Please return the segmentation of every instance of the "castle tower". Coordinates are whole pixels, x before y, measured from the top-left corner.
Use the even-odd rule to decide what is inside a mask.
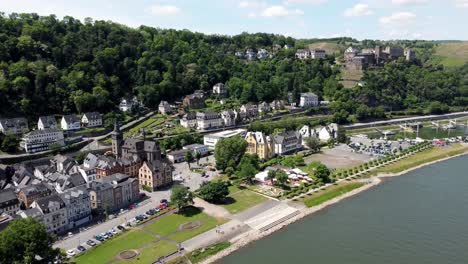
[[[116,121],[114,124],[114,129],[112,133],[111,132],[112,146],[112,151],[116,158],[120,158],[122,153],[121,152],[121,146],[123,142],[123,134],[120,130],[119,123]]]

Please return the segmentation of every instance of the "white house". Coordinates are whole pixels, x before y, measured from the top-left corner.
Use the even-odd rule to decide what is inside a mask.
[[[196,113],[197,125],[197,129],[202,130],[207,130],[215,128],[218,128],[223,126],[223,121],[220,114],[215,112],[211,112],[207,111],[209,112],[200,112]]]
[[[195,128],[197,125],[197,118],[195,113],[188,113],[183,116],[183,117],[180,121],[180,125],[186,128]]]
[[[68,224],[68,230],[85,224],[89,222],[92,218],[91,214],[91,210],[90,195],[88,191],[85,186],[79,186],[66,190],[59,195],[65,204],[67,210]]]
[[[81,126],[80,119],[75,115],[66,115],[62,117],[61,122],[61,127],[62,129],[67,131],[70,130],[77,130],[81,128]]]
[[[82,122],[83,127],[97,127],[102,126],[102,116],[100,113],[96,112],[86,112],[88,113],[84,113],[81,119],[81,124]]]
[[[170,114],[172,111],[172,109],[170,105],[167,101],[161,101],[158,107],[159,112],[162,114]]]
[[[258,107],[257,105],[249,104],[244,104],[246,105],[242,105],[240,109],[240,117],[243,118],[254,117],[258,116]]]
[[[12,134],[19,135],[25,133],[29,130],[28,125],[27,119],[25,118],[12,118],[10,119],[0,119],[0,133],[7,134]]]
[[[32,153],[49,150],[50,149],[50,145],[55,144],[59,146],[64,146],[65,144],[64,139],[64,135],[62,131],[55,129],[46,129],[44,130],[35,130],[28,133],[23,136],[20,143],[20,147],[28,153]]]
[[[191,151],[193,156],[197,155],[196,154],[196,153],[200,153],[201,156],[204,156],[209,154],[209,150],[207,146],[200,144],[190,144],[192,145],[187,145],[182,148],[185,150]]]
[[[32,203],[31,208],[25,211],[34,210],[38,210],[31,215],[26,214],[26,217],[32,216],[42,222],[46,227],[48,233],[62,233],[68,230],[68,213],[67,208],[63,200],[59,196],[58,194],[52,194],[52,195],[38,199]]]
[[[143,104],[135,97],[131,98],[133,99],[125,98],[123,98],[120,103],[119,105],[119,109],[123,112],[131,111],[133,109],[131,108],[143,106]]]
[[[237,112],[236,112],[232,110],[226,110],[222,112],[221,113],[221,117],[223,121],[224,126],[227,127],[233,126],[236,124]]]
[[[299,106],[303,108],[308,108],[316,106],[319,104],[318,97],[316,94],[309,92],[307,93],[301,93],[300,98],[300,102]]]
[[[326,51],[323,49],[312,49],[311,51],[310,49],[310,54],[312,59],[325,59],[326,57]]]
[[[279,155],[283,155],[291,153],[300,150],[302,147],[302,140],[301,135],[297,132],[293,131],[290,131],[286,132],[280,133],[274,136],[274,144],[275,154]]]
[[[38,128],[39,130],[50,129],[58,129],[57,122],[54,116],[40,116],[38,122]]]
[[[261,50],[258,50],[257,54],[257,58],[260,60],[263,60],[269,58],[269,54],[267,50],[263,49],[259,49]]]
[[[263,102],[258,105],[258,112],[261,113],[266,113],[271,111],[271,108],[269,104],[265,102]]]
[[[335,123],[333,123],[329,125],[321,128],[318,133],[318,136],[321,141],[327,141],[332,138],[336,139],[338,136],[338,125]]]
[[[227,94],[227,87],[222,83],[218,83],[213,86],[213,94],[218,95],[222,97],[226,96]]]

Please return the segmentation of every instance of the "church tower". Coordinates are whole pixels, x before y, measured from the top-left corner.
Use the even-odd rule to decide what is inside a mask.
[[[114,124],[114,129],[112,133],[111,132],[112,146],[112,151],[116,158],[120,158],[122,153],[120,152],[122,151],[121,148],[123,141],[123,134],[120,130],[119,124],[117,120]]]

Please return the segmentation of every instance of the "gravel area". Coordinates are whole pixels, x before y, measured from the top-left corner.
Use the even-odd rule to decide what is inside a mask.
[[[336,147],[332,149],[323,148],[321,152],[317,154],[314,154],[304,158],[306,164],[315,161],[320,161],[328,167],[333,168],[341,168],[346,169],[351,168],[364,163],[371,160],[373,158],[368,155],[352,152],[352,149],[347,146],[343,144]]]

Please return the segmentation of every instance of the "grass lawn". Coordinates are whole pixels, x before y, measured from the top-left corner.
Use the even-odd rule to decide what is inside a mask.
[[[121,235],[103,243],[77,257],[74,261],[78,264],[99,264],[106,263],[114,259],[117,255],[119,253],[125,250],[132,249],[138,249],[144,245],[156,240],[157,238],[143,231],[139,230],[131,230],[126,232]]]
[[[198,249],[188,254],[189,260],[193,263],[197,263],[227,248],[231,245],[231,243],[227,241],[228,242],[222,242],[203,249],[204,250]]]
[[[153,244],[152,244],[146,248],[143,249],[138,257],[134,259],[116,262],[116,263],[129,264],[151,264],[161,257],[166,256],[176,251],[177,250],[177,246],[172,243],[162,240],[158,242]]]
[[[380,168],[372,172],[375,175],[381,173],[398,173],[425,163],[431,162],[443,158],[452,156],[463,153],[468,151],[468,145],[458,144],[453,144],[446,147],[434,147],[423,151],[404,159]]]
[[[334,185],[326,189],[313,194],[310,198],[304,198],[303,200],[304,204],[308,207],[311,207],[319,205],[327,201],[360,187],[364,185],[364,183],[358,182],[346,182],[348,183],[343,183],[338,185]]]
[[[230,186],[229,189],[230,194],[231,195],[227,196],[233,199],[233,203],[221,205],[231,213],[234,214],[241,212],[247,209],[264,202],[269,199],[247,189],[240,189],[234,186]]]
[[[468,60],[468,42],[453,42],[451,43],[442,43],[438,45],[435,49],[435,53],[433,57],[430,62],[433,63],[438,63],[442,64],[447,67],[459,67],[464,65]]]
[[[218,220],[202,212],[198,208],[186,208],[186,214],[171,214],[163,217],[149,224],[144,227],[145,229],[164,237],[165,236],[171,235],[170,238],[179,242],[185,241],[190,238],[213,228],[218,224],[222,224],[224,220]],[[202,225],[198,227],[191,230],[186,230],[175,234],[176,231],[179,231],[179,227],[184,224],[196,221],[200,221]]]

